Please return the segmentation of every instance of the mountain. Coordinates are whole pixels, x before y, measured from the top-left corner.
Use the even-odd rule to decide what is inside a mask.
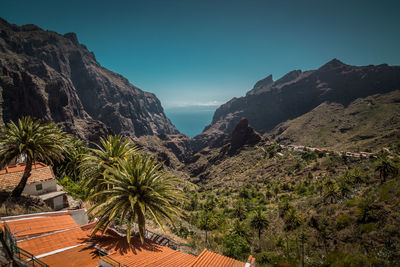
[[[160,102],[154,94],[143,91],[130,83],[126,78],[103,67],[97,62],[94,54],[78,41],[76,34],[70,33],[63,35],[50,31],[45,31],[34,25],[17,26],[0,19],[0,124],[17,119],[25,114],[48,121],[56,122],[67,131],[87,140],[97,140],[99,136],[109,133],[122,134],[133,137],[179,134],[179,132],[165,115]]]
[[[294,119],[283,122],[274,128],[269,134],[278,142],[282,144],[298,144],[315,147],[323,147],[337,150],[358,151],[368,149],[378,149],[400,141],[400,90],[396,90],[391,92],[383,94],[377,94],[363,98],[356,99],[347,106],[336,102],[324,102],[309,112]]]
[[[268,133],[280,124],[306,114],[324,103],[328,106],[335,104],[347,107],[355,100],[377,94],[385,94],[400,89],[400,67],[386,65],[352,66],[345,64],[337,59],[333,59],[318,69],[304,72],[297,70],[290,72],[275,82],[271,75],[255,84],[254,88],[243,97],[233,99],[219,107],[214,114],[212,122],[202,133],[194,138],[194,146],[196,150],[209,146],[218,146],[227,142],[232,131],[237,123],[244,117],[248,119],[250,125],[257,131],[261,133]],[[332,114],[324,112],[328,118]],[[302,136],[302,131],[297,134]]]

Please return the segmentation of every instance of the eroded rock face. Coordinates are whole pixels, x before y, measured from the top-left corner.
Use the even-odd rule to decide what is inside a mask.
[[[11,120],[15,120],[24,115],[28,115],[48,121],[53,121],[64,127],[68,131],[86,140],[95,141],[99,136],[109,133],[115,133],[135,137],[147,135],[174,134],[179,133],[165,115],[160,102],[154,94],[143,91],[133,85],[125,78],[120,75],[102,67],[96,60],[93,53],[87,50],[85,46],[79,43],[77,36],[73,33],[68,33],[64,35],[49,31],[45,31],[34,25],[15,26],[0,19],[0,125]]]
[[[186,158],[185,163],[185,170],[193,177],[197,176],[201,180],[208,179],[210,175],[207,170],[213,165],[218,164],[228,157],[231,157],[240,152],[245,146],[254,146],[262,140],[261,136],[252,128],[250,126],[246,118],[242,118],[233,131],[229,140],[227,142],[225,134],[220,136],[225,142],[213,147],[209,146]]]
[[[274,82],[271,75],[256,83],[254,87],[246,96],[232,99],[218,108],[214,114],[212,122],[202,133],[194,138],[195,150],[199,150],[224,135],[228,137],[238,122],[245,117],[256,131],[263,133],[268,132],[281,123],[298,117],[312,110],[324,102],[333,102],[346,106],[356,99],[376,94],[383,94],[400,89],[400,67],[387,65],[353,66],[347,65],[338,60],[334,59],[316,70],[302,72],[297,70],[291,72]]]
[[[232,134],[230,145],[230,154],[234,153],[245,145],[254,145],[261,141],[261,139],[260,135],[255,132],[253,128],[250,127],[247,119],[243,117],[236,126]]]

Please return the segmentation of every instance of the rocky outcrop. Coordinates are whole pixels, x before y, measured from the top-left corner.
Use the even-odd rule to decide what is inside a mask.
[[[199,150],[223,136],[229,135],[241,118],[245,117],[256,131],[263,133],[268,132],[281,123],[300,116],[312,110],[324,102],[340,104],[346,106],[356,99],[376,94],[384,94],[400,88],[400,67],[387,65],[351,66],[334,59],[316,70],[304,72],[297,70],[291,72],[274,82],[271,75],[257,83],[244,97],[234,98],[218,108],[214,114],[212,122],[202,133],[194,138],[195,149]]]
[[[131,84],[126,78],[103,67],[96,60],[94,54],[78,41],[76,34],[70,33],[63,35],[50,31],[45,31],[34,25],[15,26],[0,19],[0,124],[27,115],[58,123],[68,131],[86,140],[95,140],[100,136],[111,132],[118,133],[133,137],[138,137],[147,135],[178,134],[177,130],[165,115],[160,102],[154,94],[143,91]]]
[[[200,180],[210,178],[207,170],[213,165],[218,164],[225,159],[233,156],[237,154],[246,147],[250,146],[254,146],[262,140],[261,136],[249,126],[248,120],[246,118],[242,118],[233,131],[229,140],[224,143],[219,144],[219,147],[215,146],[209,146],[186,158],[185,163],[185,168],[186,172],[190,173],[191,177],[199,176]],[[222,135],[224,141],[227,136]]]
[[[239,121],[232,133],[232,135],[230,145],[229,154],[234,154],[234,153],[245,145],[249,145],[253,146],[259,142],[261,141],[261,139],[260,135],[255,132],[253,128],[252,128],[248,125],[248,121],[245,117],[243,119]]]

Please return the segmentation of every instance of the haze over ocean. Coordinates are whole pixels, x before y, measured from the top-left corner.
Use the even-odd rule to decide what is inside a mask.
[[[173,107],[165,108],[164,110],[167,116],[171,121],[178,129],[182,133],[192,138],[202,132],[205,126],[209,125],[211,123],[213,115],[215,111],[218,107],[216,104],[211,106],[193,106]]]

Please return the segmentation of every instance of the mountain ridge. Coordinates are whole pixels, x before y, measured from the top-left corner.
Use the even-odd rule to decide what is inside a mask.
[[[96,60],[93,52],[89,51],[84,44],[80,44],[75,33],[67,33],[62,35],[52,31],[45,31],[33,24],[18,26],[10,23],[0,18],[0,88],[1,94],[0,123],[4,123],[24,115],[28,115],[48,121],[53,121],[64,127],[67,131],[87,140],[92,141],[105,134],[110,133],[122,134],[133,137],[138,137],[148,135],[173,134],[180,133],[166,116],[159,100],[154,94],[140,90],[121,75],[113,72],[101,66]]]
[[[245,96],[232,99],[218,108],[215,112],[211,124],[206,127],[203,132],[192,139],[196,150],[200,150],[224,136],[222,143],[227,141],[234,127],[244,116],[256,131],[264,134],[272,130],[278,125],[288,120],[292,120],[309,112],[325,101],[337,103],[347,106],[356,99],[366,97],[375,94],[383,94],[400,89],[400,66],[379,65],[357,66],[348,65],[337,59],[333,59],[315,70],[304,71],[298,70],[292,71],[274,82],[271,75],[257,82],[253,88]]]

